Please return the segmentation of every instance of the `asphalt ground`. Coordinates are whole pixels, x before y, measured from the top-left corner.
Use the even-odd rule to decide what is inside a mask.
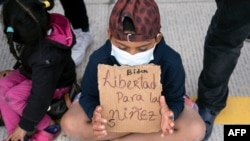
[[[202,68],[203,48],[204,41],[207,29],[212,16],[216,8],[215,0],[156,0],[160,9],[162,29],[161,30],[168,45],[181,54],[186,73],[186,88],[188,95],[195,99],[197,95],[198,77]],[[216,120],[212,134],[209,141],[223,141],[223,126],[226,124],[249,124],[250,122],[250,77],[249,58],[248,54],[250,53],[250,42],[245,42],[237,65],[230,79],[229,85],[230,91],[227,106],[220,114]],[[104,43],[107,38],[107,33],[106,33],[108,26],[109,15],[115,0],[85,0],[93,39],[93,43],[87,51],[86,56],[82,64],[77,68],[78,80],[80,81],[90,54]],[[13,57],[10,55],[5,36],[2,32],[0,35],[0,70],[11,69],[15,61]],[[57,0],[55,7],[51,12],[57,12],[63,14],[63,10]],[[70,138],[62,133],[55,141],[70,141]],[[6,137],[5,127],[0,127],[0,140]],[[2,31],[2,23],[0,26],[0,31]],[[1,16],[0,22],[2,22],[2,18]]]

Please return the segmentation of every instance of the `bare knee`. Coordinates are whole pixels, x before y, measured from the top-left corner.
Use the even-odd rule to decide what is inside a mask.
[[[61,122],[61,126],[62,130],[66,135],[75,140],[84,141],[90,140],[89,139],[88,135],[84,132],[84,131],[82,126],[83,125],[78,122],[76,118],[75,120],[74,116],[67,114],[66,114],[62,117]]]
[[[92,139],[93,137],[92,128],[91,124],[90,124],[87,116],[78,103],[74,104],[73,104],[69,110],[64,114],[61,120],[61,127],[65,134],[73,139],[78,140],[84,141],[87,140],[94,140]]]
[[[76,131],[73,131],[77,129],[73,126],[75,125],[74,120],[71,115],[69,115],[66,113],[61,119],[60,123],[61,125],[62,130],[68,135],[70,135]]]
[[[187,128],[190,130],[189,135],[190,141],[202,141],[205,135],[206,129],[206,127],[203,121],[196,121],[198,122],[191,123],[189,127]]]
[[[176,120],[177,132],[179,132],[179,135],[182,135],[185,140],[190,141],[202,141],[205,135],[206,127],[204,122],[197,112],[192,109],[192,108],[185,106],[185,108],[183,112],[181,114],[179,118],[179,119]]]

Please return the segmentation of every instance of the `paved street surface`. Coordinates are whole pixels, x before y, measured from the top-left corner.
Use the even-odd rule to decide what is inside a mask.
[[[195,97],[197,94],[197,85],[198,77],[202,67],[203,47],[206,31],[216,7],[214,0],[156,0],[160,9],[162,28],[162,32],[168,45],[169,45],[181,54],[186,73],[186,90],[189,95]],[[107,38],[107,34],[106,32],[108,25],[109,14],[115,0],[85,0],[90,21],[90,26],[94,41],[94,42],[88,50],[85,60],[77,70],[78,76],[79,82],[90,54],[104,43]],[[249,56],[246,54],[250,54],[250,43],[246,42],[242,50],[242,54],[239,59],[239,62],[230,80],[230,97],[249,97],[250,81]],[[15,61],[13,57],[10,55],[5,36],[1,32],[0,37],[0,49],[1,47],[0,56],[0,70],[9,69],[12,67]],[[216,123],[211,137],[209,141],[223,141],[223,121],[222,124]],[[55,141],[71,141],[70,138],[62,133]],[[57,0],[55,8],[50,12],[56,12],[63,13],[61,6]],[[0,128],[0,140],[4,139],[6,135],[4,127]],[[2,31],[2,25],[0,25],[0,31]],[[0,22],[2,22],[2,14],[1,18]]]

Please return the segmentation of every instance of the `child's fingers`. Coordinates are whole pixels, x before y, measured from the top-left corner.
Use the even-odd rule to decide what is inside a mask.
[[[100,131],[105,130],[105,126],[103,125],[97,124],[93,124],[92,128],[93,126],[93,130],[98,131]]]
[[[97,106],[94,112],[92,120],[92,126],[94,135],[98,138],[101,138],[107,135],[107,131],[106,131],[104,123],[105,124],[107,123],[106,119],[102,118],[101,113],[102,109],[101,106]]]
[[[100,107],[102,106],[97,106],[94,112],[94,116],[96,114],[97,115],[101,115],[102,108]]]
[[[97,106],[94,112],[92,120],[92,123],[105,124],[107,123],[106,119],[102,118],[101,113],[102,109],[101,106]]]
[[[100,139],[106,136],[107,134],[106,130],[101,130],[103,131],[94,131],[94,135],[98,138]]]
[[[107,132],[104,125],[102,124],[93,124],[93,131],[94,135],[98,138],[101,138],[107,135]]]
[[[161,136],[165,136],[169,134],[172,134],[174,130],[173,131],[174,126],[173,115],[174,115],[172,111],[170,110],[169,109],[166,103],[164,95],[163,97],[162,95],[160,99],[161,113],[162,117],[161,126],[162,132]]]
[[[164,136],[168,134],[172,134],[174,130],[173,127],[174,127],[174,123],[172,121],[168,120],[166,120],[162,125],[161,127],[162,131],[162,135],[164,135]]]
[[[107,135],[107,131],[105,130],[105,126],[103,125],[94,124],[93,127],[93,132],[96,137],[101,137]]]

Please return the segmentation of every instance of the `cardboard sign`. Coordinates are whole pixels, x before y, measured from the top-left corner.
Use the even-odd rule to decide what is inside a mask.
[[[160,112],[160,97],[162,89],[162,86],[160,82],[160,66],[153,65],[129,66],[112,66],[100,64],[98,67],[98,85],[100,96],[100,102],[103,110],[102,113],[102,117],[108,120],[106,127],[107,131],[114,132],[136,132],[140,133],[159,132],[160,130],[161,117]]]

